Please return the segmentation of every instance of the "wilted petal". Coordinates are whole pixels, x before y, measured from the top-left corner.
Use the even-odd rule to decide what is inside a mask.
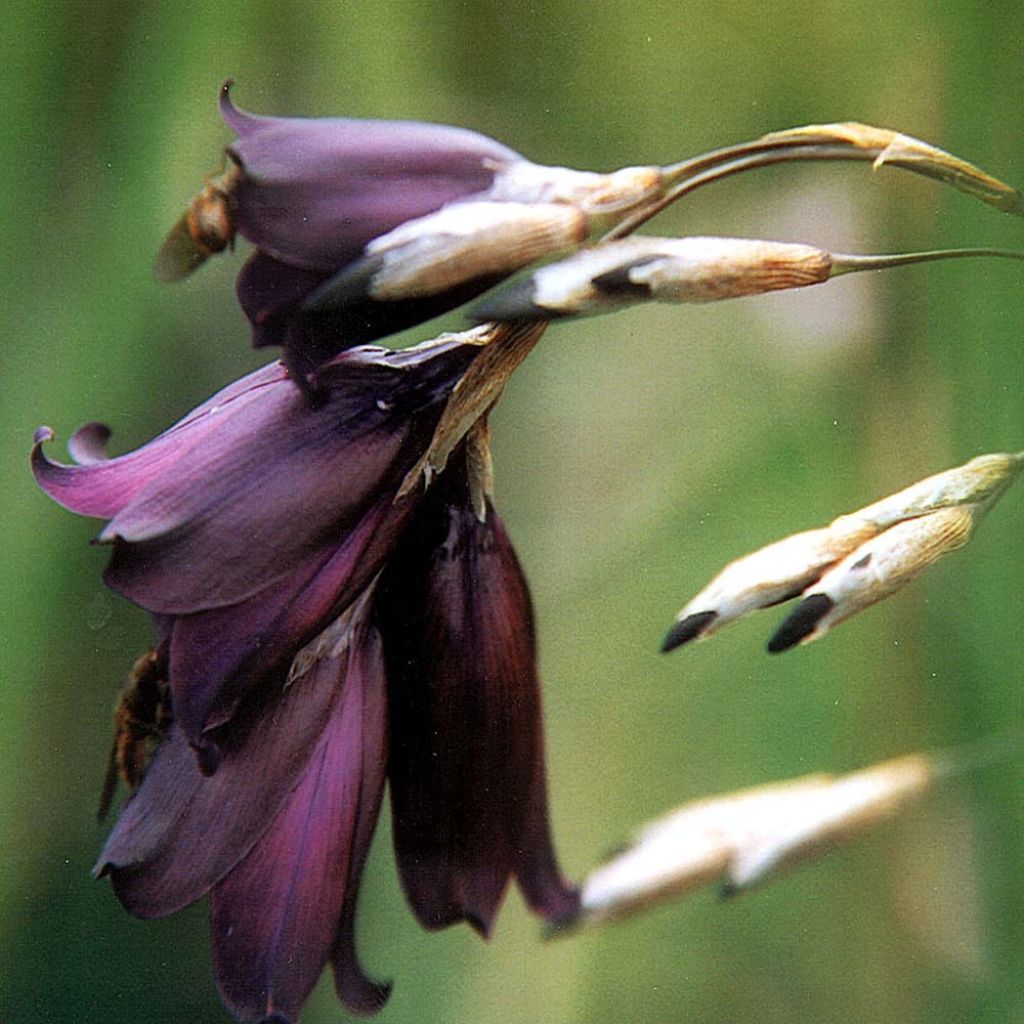
[[[407,533],[381,581],[375,612],[384,638],[388,676],[392,756],[389,765],[396,851],[403,887],[422,925],[434,929],[465,919],[486,935],[510,877],[516,876],[528,902],[537,913],[556,920],[572,912],[576,895],[558,874],[547,824],[539,686],[536,672],[532,614],[527,587],[503,526],[489,503],[483,522],[474,513],[461,453],[427,496],[425,506]]]
[[[261,1021],[275,1014],[284,1021],[294,1022],[333,950],[343,912],[349,914],[356,898],[360,872],[380,806],[386,757],[385,699],[379,637],[373,632],[354,637],[344,670],[343,693],[294,791],[249,854],[211,892],[211,930],[217,981],[226,1005],[243,1021]],[[346,951],[343,995],[353,991],[356,1010],[377,1009],[386,998],[387,990],[368,981]],[[362,983],[353,990],[351,973],[359,974]],[[370,1007],[364,1002],[370,992],[377,994]]]

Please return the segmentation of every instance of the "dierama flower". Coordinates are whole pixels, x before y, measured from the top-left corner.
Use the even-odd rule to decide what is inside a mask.
[[[465,303],[536,260],[630,233],[669,203],[703,185],[753,168],[790,160],[853,159],[903,167],[953,185],[1007,211],[1022,213],[1021,194],[963,161],[908,136],[859,124],[813,126],[777,133],[670,165],[628,167],[606,174],[537,165],[489,138],[459,128],[406,122],[260,117],[239,110],[230,102],[228,82],[221,91],[221,115],[239,137],[227,149],[228,169],[208,182],[168,237],[155,270],[164,281],[182,277],[241,234],[257,247],[238,278],[238,298],[253,327],[254,345],[281,345],[296,383],[313,394],[317,367],[341,349],[389,335]]]
[[[226,1006],[242,1021],[294,1022],[326,963],[331,963],[340,1000],[356,1013],[379,1010],[389,990],[365,976],[354,952],[354,903],[387,778],[391,783],[398,864],[410,905],[423,925],[434,929],[465,919],[486,936],[511,878],[516,878],[532,910],[554,924],[576,913],[577,894],[558,872],[548,826],[539,689],[529,592],[507,535],[491,504],[485,428],[479,424],[451,453],[450,467],[426,493],[396,494],[429,441],[449,395],[480,350],[478,331],[399,352],[355,347],[321,368],[322,404],[312,410],[277,364],[228,387],[148,445],[115,460],[102,457],[108,430],[94,423],[76,434],[69,446],[80,465],[66,467],[46,460],[41,429],[32,458],[39,482],[52,497],[79,513],[111,519],[99,538],[114,545],[107,583],[153,613],[158,643],[133,669],[131,685],[119,701],[113,761],[133,791],[96,865],[128,910],[142,918],[168,915],[208,894],[215,975]]]
[[[288,673],[285,667],[258,679],[222,737],[220,763],[212,775],[201,771],[183,730],[176,722],[160,744],[140,787],[126,805],[98,860],[96,874],[110,876],[117,897],[131,913],[147,919],[173,913],[209,893],[212,947],[216,979],[226,1006],[241,1021],[294,1022],[328,960],[333,966],[339,998],[352,1010],[365,1013],[380,1009],[388,988],[370,981],[360,969],[354,949],[354,913],[359,880],[380,805],[387,759],[385,694],[380,638],[368,620],[368,593],[312,643],[298,670]]]
[[[539,256],[575,247],[593,230],[604,229],[661,188],[657,169],[636,168],[605,175],[536,166],[496,141],[465,129],[412,122],[260,117],[241,111],[231,103],[228,82],[221,92],[221,114],[238,137],[227,149],[229,169],[209,182],[170,234],[156,262],[157,277],[171,281],[192,271],[209,255],[231,245],[237,231],[257,247],[236,285],[241,306],[253,324],[254,345],[283,345],[286,361],[300,383],[339,349],[388,335],[456,307]],[[440,219],[421,219],[451,205]]]
[[[463,444],[427,496],[384,571],[377,590],[376,621],[383,638],[388,689],[391,757],[389,774],[396,854],[403,887],[419,921],[429,929],[465,919],[486,936],[510,876],[515,876],[529,905],[549,921],[559,921],[575,912],[577,896],[559,877],[548,835],[540,703],[531,601],[525,578],[469,446]]]
[[[175,719],[194,747],[215,763],[217,730],[229,721],[251,680],[285,660],[351,602],[379,570],[415,502],[394,500],[397,488],[430,437],[447,395],[477,352],[477,346],[453,340],[401,352],[361,348],[338,357],[322,370],[323,407],[311,411],[278,363],[257,371],[219,393],[168,431],[135,452],[105,461],[98,446],[109,432],[94,424],[75,436],[71,448],[84,464],[66,467],[46,460],[41,444],[51,433],[40,431],[32,459],[39,483],[52,497],[77,513],[109,519],[98,540],[114,546],[105,581],[114,589],[154,614],[166,658]]]
[[[931,476],[857,511],[838,518],[826,527],[793,535],[730,563],[680,611],[663,644],[665,652],[710,634],[752,612],[801,596],[802,601],[769,641],[768,650],[775,653],[818,638],[838,623],[902,588],[943,555],[967,543],[977,523],[1024,468],[1024,453],[982,455],[963,465]]]

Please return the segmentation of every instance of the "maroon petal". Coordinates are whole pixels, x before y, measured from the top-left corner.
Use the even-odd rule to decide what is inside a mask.
[[[255,348],[292,344],[297,346],[303,341],[301,337],[290,338],[289,331],[300,328],[290,320],[298,304],[330,275],[330,271],[313,271],[289,265],[261,252],[256,252],[246,262],[239,274],[236,284],[236,294],[240,305],[253,327],[253,344]]]
[[[298,390],[286,384],[265,389],[262,396],[176,463],[174,474],[162,474],[135,495],[102,532],[101,540],[117,540],[106,578],[111,587],[153,612],[183,614],[241,602],[288,575],[297,564],[338,542],[359,523],[372,501],[403,476],[426,442],[444,400],[478,349],[470,345],[456,345],[435,351],[408,373],[404,362],[371,348],[344,353],[321,373],[325,404],[312,411]]]
[[[300,782],[253,849],[211,892],[211,928],[216,976],[226,1006],[243,1021],[262,1021],[275,1015],[282,1021],[294,1022],[330,956],[343,914],[355,903],[361,866],[379,809],[384,777],[385,751],[385,701],[379,637],[374,632],[355,640],[349,655],[343,695],[305,769]],[[360,973],[359,995],[375,991],[377,1005],[386,997],[386,989],[374,985]],[[353,960],[346,970],[358,970]]]
[[[330,271],[353,259],[369,241],[408,220],[430,213],[448,202],[489,188],[499,168],[521,159],[514,151],[482,135],[460,128],[413,122],[342,119],[254,117],[233,107],[226,87],[221,94],[221,116],[241,137],[227,150],[244,171],[232,196],[237,230],[265,253],[291,265],[312,270]]]
[[[192,744],[212,755],[214,739],[203,735],[228,721],[251,684],[283,661],[289,659],[300,645],[313,637],[360,593],[381,568],[409,516],[412,505],[406,500],[396,505],[390,492],[383,495],[336,550],[309,560],[281,582],[235,606],[179,617],[174,624],[170,648],[170,681],[176,720]]]
[[[457,468],[449,469],[402,541],[382,579],[375,608],[385,644],[390,703],[391,759],[389,767],[396,851],[403,887],[416,915],[426,928],[439,928],[464,918],[485,935],[489,931],[509,878],[515,874],[532,910],[554,921],[572,913],[577,895],[558,873],[548,829],[544,780],[542,726],[530,599],[526,583],[500,520],[490,507],[483,523],[474,515]]]
[[[177,723],[157,751],[138,792],[128,801],[100,856],[96,872],[111,875],[116,894],[129,911],[143,918],[171,914],[201,897],[247,854],[296,784],[331,716],[337,712],[349,652],[343,648],[315,663],[311,669],[286,686],[283,672],[268,679],[250,696],[222,740],[220,769],[212,776],[203,776],[186,737]]]

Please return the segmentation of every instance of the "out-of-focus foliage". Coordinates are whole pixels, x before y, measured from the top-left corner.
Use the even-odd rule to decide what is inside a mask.
[[[186,285],[159,287],[149,273],[153,253],[228,137],[214,110],[218,84],[234,74],[240,104],[261,112],[422,118],[476,127],[540,161],[597,169],[668,160],[791,125],[851,118],[897,128],[952,150],[1013,184],[1024,185],[1024,7],[826,2],[815,5],[617,3],[315,3],[43,4],[14,0],[0,35],[4,342],[0,354],[3,550],[0,585],[0,1020],[45,1023],[223,1021],[209,969],[203,908],[150,924],[131,920],[88,871],[104,833],[93,814],[110,736],[109,712],[122,676],[150,639],[145,617],[104,590],[89,528],[37,494],[26,465],[33,428],[49,422],[62,438],[93,417],[113,425],[115,451],[137,444],[262,358],[247,351],[248,329],[231,296],[237,259],[219,259]],[[748,299],[712,308],[644,308],[551,329],[512,382],[494,424],[498,498],[533,584],[540,628],[555,829],[566,868],[578,876],[638,822],[688,798],[817,770],[844,770],[910,750],[976,738],[1021,719],[1024,504],[1010,496],[967,550],[823,642],[774,660],[761,653],[759,623],[743,623],[711,644],[663,657],[657,647],[679,600],[735,555],[979,453],[1024,446],[1024,275],[1016,263],[965,262],[842,279],[809,293]],[[514,896],[489,949],[465,929],[425,936],[403,906],[382,828],[361,901],[360,932],[367,965],[398,982],[382,1021],[856,1021],[947,1024],[1024,1016],[1024,795],[1016,769],[1001,767],[948,791],[852,850],[725,906],[702,895],[574,940],[544,946]],[[928,182],[859,165],[764,170],[694,195],[654,223],[656,233],[743,234],[866,253],[970,243],[1021,247],[1022,225]],[[305,1015],[310,1024],[339,1018],[330,993],[322,988]]]

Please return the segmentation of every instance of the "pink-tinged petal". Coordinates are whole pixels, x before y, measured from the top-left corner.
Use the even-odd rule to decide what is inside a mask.
[[[454,200],[488,189],[499,169],[522,158],[512,150],[478,133],[455,127],[398,121],[256,117],[236,109],[224,89],[221,94],[221,114],[240,137],[227,151],[244,172],[231,195],[236,229],[264,252],[290,265],[329,272],[354,258],[368,242],[408,220],[425,215]]]
[[[401,543],[382,578],[375,608],[386,649],[390,707],[391,759],[389,769],[396,850],[403,887],[417,917],[426,928],[439,928],[463,919],[488,934],[510,877],[515,874],[533,911],[558,920],[575,910],[576,894],[559,874],[549,835],[544,784],[542,725],[530,600],[526,583],[500,520],[490,507],[482,524],[472,510],[457,468],[450,467]]]
[[[212,776],[203,776],[189,742],[177,724],[158,749],[137,793],[128,801],[98,860],[97,874],[110,874],[117,896],[131,913],[147,918],[171,914],[201,897],[247,854],[295,786],[330,717],[337,712],[348,653],[341,649],[336,656],[322,659],[309,672],[286,686],[284,671],[267,678],[246,701],[222,740],[220,769]]]
[[[216,762],[216,738],[203,734],[226,723],[252,683],[292,656],[297,648],[314,636],[367,586],[390,554],[412,510],[412,501],[404,500],[396,505],[390,492],[382,496],[337,549],[309,560],[278,584],[235,606],[179,617],[174,624],[170,648],[170,683],[176,720],[194,746]]]
[[[53,433],[46,426],[37,430],[32,455],[32,467],[39,485],[51,497],[66,508],[83,515],[106,518],[114,516],[144,488],[158,477],[173,470],[177,463],[208,436],[221,430],[268,386],[276,383],[290,393],[293,389],[285,384],[285,371],[280,364],[274,362],[222,390],[179,422],[147,444],[122,456],[109,459],[104,457],[103,446],[111,433],[103,424],[88,424],[72,437],[68,448],[81,465],[66,465],[49,461],[42,450],[43,443],[52,439]]]
[[[341,698],[295,789],[251,852],[211,891],[211,929],[216,977],[225,1004],[242,1021],[262,1021],[271,1016],[293,1023],[332,953],[343,912],[355,902],[361,868],[370,836],[379,811],[386,758],[385,700],[379,636],[371,632],[353,641]],[[387,994],[363,976],[358,995],[376,989],[378,1004]],[[347,971],[357,969],[353,961],[347,964]],[[364,1009],[362,1001],[352,1008]]]
[[[82,465],[101,463],[109,461],[109,455],[106,451],[106,445],[111,436],[111,429],[105,424],[93,421],[84,425],[73,434],[68,443],[68,451],[75,463]]]
[[[230,421],[230,428],[209,435],[175,466],[175,472],[153,479],[107,526],[100,539],[117,542],[105,579],[113,589],[153,612],[184,614],[241,602],[282,579],[307,558],[342,541],[381,492],[398,483],[426,445],[444,400],[478,349],[470,345],[456,345],[433,354],[408,373],[402,360],[391,360],[374,349],[352,350],[325,367],[320,375],[325,401],[313,411],[298,390],[287,385],[266,389],[261,400]]]

